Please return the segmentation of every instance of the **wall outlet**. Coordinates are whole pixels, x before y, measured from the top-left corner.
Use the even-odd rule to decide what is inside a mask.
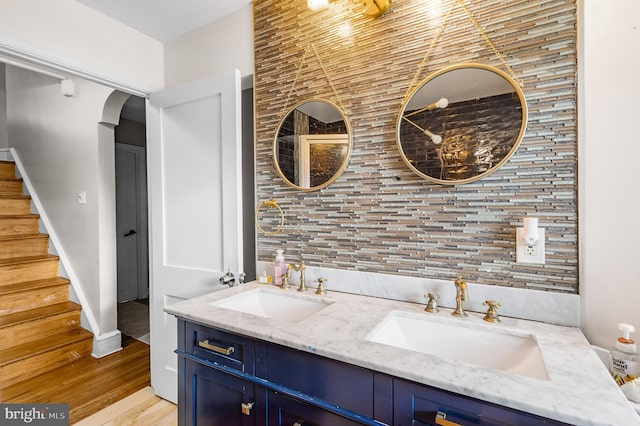
[[[79,204],[83,205],[87,203],[86,196],[86,191],[82,191],[78,193],[78,204]]]
[[[516,263],[545,264],[545,234],[544,229],[540,228],[538,229],[539,235],[539,239],[537,244],[532,246],[527,245],[523,242],[524,228],[516,228]]]

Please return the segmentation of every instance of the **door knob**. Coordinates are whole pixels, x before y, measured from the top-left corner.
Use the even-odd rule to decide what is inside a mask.
[[[126,233],[125,232],[124,237],[126,237],[136,234],[136,231],[132,229],[131,229]]]

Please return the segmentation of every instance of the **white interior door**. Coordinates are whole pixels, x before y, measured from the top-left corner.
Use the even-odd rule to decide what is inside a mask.
[[[117,291],[118,303],[134,299],[144,299],[148,297],[147,214],[146,168],[145,153],[144,147],[115,143],[116,208],[117,276]]]
[[[242,231],[241,115],[241,94],[240,71],[234,70],[165,89],[150,96],[147,106],[147,143],[150,234],[150,283],[151,383],[157,395],[177,403],[177,357],[174,352],[177,342],[177,323],[174,317],[164,312],[164,307],[179,301],[223,288],[218,280],[228,269],[236,275],[243,270]]]

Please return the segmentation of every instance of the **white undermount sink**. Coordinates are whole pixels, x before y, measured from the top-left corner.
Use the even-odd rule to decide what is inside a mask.
[[[537,342],[533,336],[522,333],[518,335],[512,334],[503,329],[487,330],[490,326],[478,328],[472,328],[459,319],[444,320],[402,311],[393,311],[369,333],[366,340],[409,350],[434,355],[447,360],[453,360],[543,380],[549,380]]]
[[[293,323],[301,321],[329,306],[332,302],[326,302],[322,300],[313,300],[307,297],[297,297],[292,294],[288,294],[281,290],[270,291],[266,289],[255,289],[209,303],[210,305],[263,317],[275,319]]]

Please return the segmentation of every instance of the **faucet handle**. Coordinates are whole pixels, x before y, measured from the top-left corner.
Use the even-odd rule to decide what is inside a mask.
[[[486,321],[495,323],[497,322],[501,322],[500,318],[499,318],[497,310],[502,305],[498,302],[493,300],[486,300],[483,302],[483,306],[489,306],[485,316],[482,318]]]
[[[219,281],[221,285],[227,285],[231,288],[233,286],[235,282],[235,278],[233,274],[229,271],[226,273],[221,277],[220,277]]]
[[[315,294],[320,295],[324,295],[326,294],[325,283],[328,280],[325,278],[319,278],[316,280],[318,283],[318,285]]]
[[[283,274],[282,274],[281,278],[282,278],[281,288],[282,290],[286,290],[290,287],[289,286],[288,280],[290,276],[290,271],[291,270],[287,269],[287,272]]]
[[[439,312],[439,308],[438,308],[436,300],[438,299],[438,295],[434,293],[429,292],[428,294],[423,297],[428,298],[428,300],[427,304],[425,308],[425,311],[433,313],[435,313]]]

